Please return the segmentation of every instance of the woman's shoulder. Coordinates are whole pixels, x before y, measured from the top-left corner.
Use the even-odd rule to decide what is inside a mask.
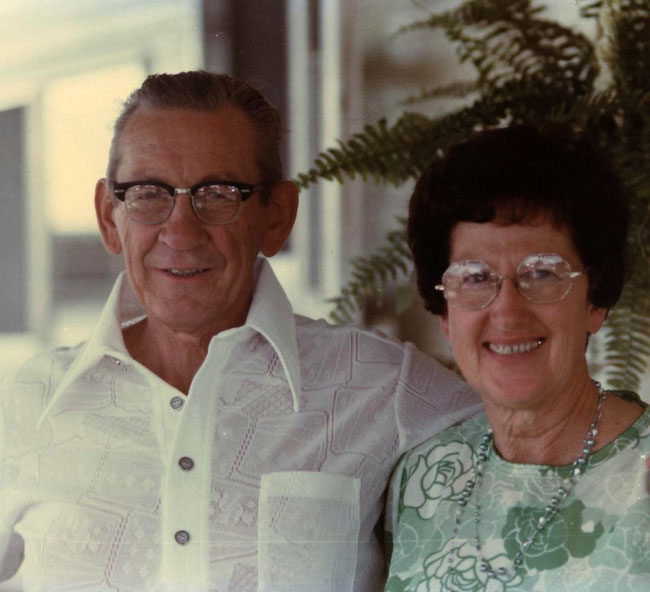
[[[650,408],[642,402],[643,408],[629,399],[624,399],[617,396],[612,402],[614,409],[610,410],[613,416],[610,425],[613,431],[609,437],[605,437],[607,444],[595,452],[592,457],[592,461],[596,466],[611,461],[621,456],[622,452],[646,455],[650,450]]]
[[[602,435],[605,442],[613,442],[621,438],[636,437],[638,433],[647,432],[650,428],[650,407],[634,391],[618,390],[611,391],[605,409],[602,428]]]
[[[418,459],[425,457],[429,463],[454,455],[457,449],[466,449],[467,454],[471,457],[477,447],[481,437],[489,431],[490,427],[485,413],[481,412],[461,422],[455,424],[426,440],[406,453],[403,464],[408,467],[419,463]]]

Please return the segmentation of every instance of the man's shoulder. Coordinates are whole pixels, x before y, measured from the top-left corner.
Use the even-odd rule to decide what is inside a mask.
[[[466,386],[457,375],[447,369],[432,357],[420,351],[411,343],[399,341],[380,332],[351,325],[333,325],[323,320],[313,320],[298,316],[296,322],[298,350],[304,383],[309,383],[313,377],[318,383],[324,380],[334,383],[342,381],[359,387],[383,384],[393,393],[401,393],[410,398],[414,397],[438,405],[437,396],[443,393],[451,398],[454,393],[465,390]]]
[[[296,326],[298,337],[298,343],[301,350],[305,347],[318,346],[323,351],[328,348],[353,347],[357,358],[396,364],[401,364],[405,354],[408,349],[416,351],[414,347],[389,336],[376,329],[368,329],[352,324],[333,324],[321,318],[316,320],[302,316],[296,315]]]

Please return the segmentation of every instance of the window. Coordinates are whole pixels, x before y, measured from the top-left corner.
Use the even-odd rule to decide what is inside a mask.
[[[49,226],[54,234],[98,233],[94,209],[93,192],[96,181],[104,175],[112,132],[112,125],[119,112],[123,100],[145,78],[146,72],[142,63],[132,63],[97,69],[56,79],[45,88],[43,104],[44,197],[47,203]]]
[[[6,242],[0,244],[4,256],[2,304],[0,308],[0,372],[43,347],[55,344],[73,344],[88,335],[121,261],[105,254],[96,227],[93,200],[95,182],[105,174],[112,123],[124,98],[151,71],[175,71],[202,67],[202,48],[200,0],[99,0],[38,2],[8,0],[0,5],[0,20],[4,52],[0,52],[0,69],[6,82],[0,89],[0,130],[3,158],[3,202],[11,194],[13,210],[0,216],[0,234]]]

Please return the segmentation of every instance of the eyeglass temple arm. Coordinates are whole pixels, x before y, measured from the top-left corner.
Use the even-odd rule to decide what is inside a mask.
[[[255,185],[249,188],[238,187],[241,197],[241,201],[244,202],[255,193],[266,189],[270,186],[261,184],[259,185]]]

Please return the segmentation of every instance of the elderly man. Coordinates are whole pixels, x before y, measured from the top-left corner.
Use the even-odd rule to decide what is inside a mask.
[[[108,252],[124,255],[126,274],[119,277],[93,333],[80,347],[59,349],[28,362],[0,393],[0,580],[11,578],[26,590],[213,590],[217,591],[290,590],[379,590],[385,576],[384,558],[374,530],[380,518],[387,479],[403,451],[477,409],[473,393],[452,374],[410,347],[359,329],[338,327],[296,316],[265,258],[277,254],[292,229],[298,201],[296,186],[282,179],[279,151],[280,125],[276,110],[255,90],[224,75],[190,72],[150,76],[128,99],[116,124],[107,176],[96,184],[95,203],[100,230]]]

